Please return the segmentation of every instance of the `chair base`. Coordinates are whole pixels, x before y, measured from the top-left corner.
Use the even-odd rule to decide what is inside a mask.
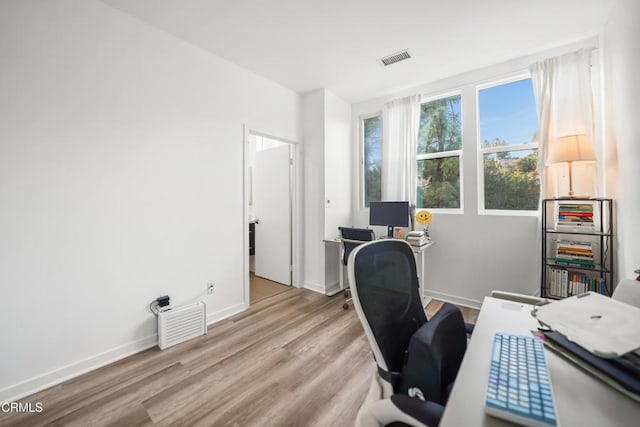
[[[343,307],[344,310],[348,310],[353,300],[352,301],[351,293],[349,288],[348,288],[344,290],[343,295],[345,299],[345,301],[342,307]]]
[[[368,393],[358,412],[355,427],[371,427],[404,426],[418,427],[437,426],[444,410],[442,406],[432,402],[428,402],[402,395],[394,395],[390,384],[385,381],[376,373],[373,377]]]
[[[357,427],[365,427],[378,425],[378,424],[373,416],[370,412],[371,405],[372,405],[381,400],[390,398],[393,393],[392,386],[381,378],[376,371],[373,376],[367,395],[358,412],[355,425]]]

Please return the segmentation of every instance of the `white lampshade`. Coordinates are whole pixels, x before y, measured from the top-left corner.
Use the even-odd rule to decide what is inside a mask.
[[[567,162],[591,162],[596,161],[595,153],[591,144],[586,135],[581,134],[560,137],[551,145],[547,159],[547,165],[558,163]]]

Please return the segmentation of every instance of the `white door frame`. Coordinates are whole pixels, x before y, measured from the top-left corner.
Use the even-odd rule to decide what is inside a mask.
[[[249,308],[250,300],[249,242],[249,218],[250,184],[248,148],[250,140],[250,135],[260,136],[290,144],[291,160],[290,178],[291,210],[291,283],[292,287],[300,287],[301,281],[300,257],[301,239],[302,235],[300,218],[301,200],[301,171],[298,165],[298,161],[301,157],[301,143],[262,132],[245,124],[244,127],[243,150],[244,174],[243,193],[243,217],[244,237],[243,241],[244,301],[245,309]]]

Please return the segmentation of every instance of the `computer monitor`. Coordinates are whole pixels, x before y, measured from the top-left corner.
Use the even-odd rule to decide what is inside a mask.
[[[370,225],[376,225],[387,226],[388,230],[388,237],[392,238],[393,236],[394,227],[409,227],[409,201],[386,201],[384,202],[370,202],[370,216],[369,221]]]

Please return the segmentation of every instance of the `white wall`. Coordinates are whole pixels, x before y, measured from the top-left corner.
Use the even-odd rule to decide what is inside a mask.
[[[303,95],[303,114],[305,149],[304,157],[305,203],[305,250],[304,255],[305,287],[320,292],[329,293],[335,290],[339,284],[336,245],[322,243],[324,239],[330,239],[336,237],[338,233],[337,226],[348,225],[351,217],[351,126],[351,110],[350,105],[326,89],[320,89]]]
[[[297,94],[142,23],[100,2],[72,0],[0,2],[0,257],[0,286],[3,307],[0,313],[0,401],[11,399],[156,343],[155,318],[146,309],[151,299],[168,293],[175,305],[200,299],[208,281],[216,281],[216,293],[206,299],[210,322],[243,308],[243,148],[243,123],[249,123],[267,133],[301,141],[300,117],[301,99]]]
[[[304,274],[303,287],[324,293],[324,246],[322,242],[324,235],[324,141],[325,137],[324,120],[324,90],[317,90],[303,95],[303,116],[304,164],[303,175],[305,192],[303,196],[304,202],[304,218],[303,222],[304,236],[304,250],[303,254]]]
[[[607,191],[616,200],[617,220],[617,279],[636,277],[632,271],[640,267],[640,223],[638,219],[640,211],[640,119],[640,82],[637,72],[640,68],[640,58],[638,44],[640,37],[640,27],[637,20],[640,15],[640,4],[635,0],[619,0],[604,29],[602,37],[604,76],[605,117],[607,122],[607,130],[606,145]]]
[[[351,218],[352,184],[352,175],[351,116],[351,105],[329,91],[325,91],[325,149],[324,154],[325,162],[324,166],[325,180],[325,224],[324,237],[329,238],[338,236],[338,226],[348,226]]]
[[[352,214],[352,168],[351,123],[351,105],[329,91],[325,91],[325,163],[324,167],[325,171],[324,207],[325,211],[324,238],[329,239],[339,236],[338,227],[343,226],[349,226]],[[326,292],[333,293],[339,289],[339,269],[336,261],[340,255],[337,245],[325,245],[325,284]]]
[[[477,159],[477,124],[475,119],[476,97],[476,85],[511,77],[528,71],[530,63],[549,57],[576,50],[582,47],[597,45],[597,39],[590,39],[569,45],[559,47],[436,82],[403,90],[397,93],[353,106],[353,128],[359,130],[358,124],[361,116],[381,110],[384,103],[390,100],[417,93],[422,95],[433,96],[455,90],[462,90],[463,144],[463,200],[464,214],[452,214],[434,213],[429,231],[436,244],[429,248],[425,256],[425,287],[427,295],[456,303],[479,307],[484,297],[494,289],[498,289],[529,294],[539,294],[540,275],[537,216],[502,216],[478,214]],[[354,183],[354,202],[357,207],[353,222],[361,226],[368,225],[368,209],[360,209],[357,192],[360,184],[356,179]],[[361,157],[359,136],[354,132],[356,160],[354,168]]]

